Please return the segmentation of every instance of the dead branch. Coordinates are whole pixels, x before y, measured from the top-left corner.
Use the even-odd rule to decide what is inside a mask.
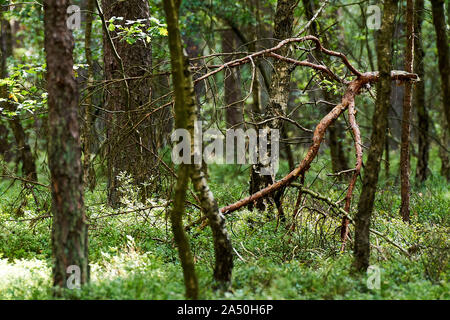
[[[352,130],[354,134],[355,148],[356,158],[357,160],[356,165],[351,181],[350,181],[345,200],[346,200],[344,210],[348,213],[350,212],[350,208],[353,191],[355,185],[361,169],[362,165],[362,161],[363,154],[361,138],[360,130],[355,117],[356,113],[354,101],[349,104],[349,120]],[[341,251],[344,251],[346,242],[348,236],[349,230],[348,226],[350,221],[348,215],[344,215],[342,222],[341,235],[342,244]]]
[[[314,131],[313,142],[308,151],[307,154],[297,168],[296,168],[286,176],[280,180],[254,194],[231,205],[221,208],[221,213],[228,214],[250,203],[275,191],[276,190],[289,184],[300,175],[306,172],[309,168],[311,163],[317,155],[320,146],[325,134],[326,130],[332,123],[348,106],[351,101],[353,101],[362,86],[374,79],[373,75],[361,77],[351,82],[348,86],[341,103],[332,109],[319,123]]]
[[[323,47],[319,39],[316,37],[310,35],[305,37],[295,38],[289,38],[284,40],[280,42],[274,47],[259,51],[251,54],[242,58],[232,60],[220,66],[214,70],[196,79],[194,82],[198,82],[203,80],[227,68],[240,66],[240,65],[248,63],[253,59],[265,56],[267,56],[283,47],[283,46],[295,43],[310,41],[314,42],[317,46],[312,50],[318,50],[328,55],[333,56],[340,58],[353,75],[360,77],[362,76],[362,73],[357,70],[349,61],[346,56],[342,53],[330,50]]]
[[[354,99],[359,93],[361,88],[368,84],[370,84],[378,81],[379,77],[379,72],[368,72],[363,74],[362,74],[348,84],[346,91],[340,104],[333,108],[319,123],[314,131],[313,142],[306,155],[297,168],[296,168],[283,178],[271,185],[253,194],[246,198],[240,200],[233,204],[221,208],[221,213],[228,214],[240,208],[281,188],[288,185],[300,175],[306,172],[309,168],[311,163],[317,155],[320,145],[323,140],[326,130],[352,102],[354,107]],[[391,76],[392,80],[409,81],[417,81],[418,77],[416,74],[399,71],[392,71]]]

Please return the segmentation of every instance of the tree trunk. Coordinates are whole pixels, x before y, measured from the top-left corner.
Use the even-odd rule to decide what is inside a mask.
[[[200,199],[202,209],[204,210],[209,222],[212,231],[214,244],[215,258],[214,278],[217,282],[220,289],[228,290],[231,286],[231,282],[233,263],[233,252],[231,242],[225,226],[225,219],[220,211],[212,193],[209,188],[204,174],[202,171],[201,165],[193,165],[192,172],[192,180],[194,188]]]
[[[83,179],[85,187],[89,186],[90,190],[93,190],[95,186],[95,173],[93,170],[90,162],[91,158],[91,129],[93,125],[93,119],[92,114],[94,113],[93,102],[93,97],[92,99],[93,92],[92,88],[94,80],[93,63],[91,44],[93,19],[94,3],[95,0],[87,0],[87,7],[85,25],[85,57],[88,70],[87,71],[87,90],[84,110],[84,122],[82,128],[82,135],[81,139],[82,143],[83,159]]]
[[[331,161],[332,167],[332,171],[336,173],[349,169],[347,156],[346,156],[342,142],[345,138],[344,133],[344,128],[338,118],[329,128],[328,135],[328,141],[330,149]],[[330,101],[332,95],[324,90],[323,94],[326,101]],[[327,108],[327,112],[331,111],[333,107],[331,106]],[[338,176],[339,180],[342,176]]]
[[[212,230],[215,252],[215,261],[214,278],[221,288],[228,288],[231,283],[231,279],[233,263],[232,258],[232,246],[225,227],[225,221],[208,186],[200,164],[194,164],[189,167],[185,165],[179,166],[179,177],[177,183],[174,205],[171,215],[172,227],[179,249],[180,258],[182,262],[186,287],[186,294],[188,298],[196,298],[198,291],[197,281],[188,242],[182,224],[182,217],[184,213],[184,199],[188,182],[187,178],[190,174],[196,192],[199,196],[202,208],[205,212]],[[191,77],[188,67],[188,60],[183,53],[179,28],[179,8],[181,1],[177,0],[165,0],[164,4],[169,34],[169,44],[171,59],[173,81],[175,92],[175,114],[176,128],[187,129],[193,138],[196,118],[195,96]],[[193,156],[194,146],[194,139],[191,139],[191,153]]]
[[[286,113],[290,90],[290,79],[292,70],[287,62],[278,59],[273,62],[273,70],[271,84],[269,90],[269,104],[265,113],[264,120],[276,118],[265,125],[265,129],[275,129],[281,131],[283,125],[282,120],[277,117]],[[274,38],[280,41],[292,36],[294,17],[295,0],[278,0],[274,23]],[[262,175],[261,171],[264,167],[260,162],[251,167],[250,190],[250,194],[253,194],[275,182],[275,175]],[[264,198],[256,200],[255,207],[261,211],[265,210]],[[282,56],[288,56],[289,46],[284,46],[277,52]],[[252,209],[252,205],[249,205],[250,209]],[[270,150],[270,144],[267,149]]]
[[[241,86],[240,68],[230,68],[224,72],[224,86],[225,114],[226,124],[227,128],[232,128],[236,129],[242,127],[243,117],[243,106]],[[231,53],[235,51],[237,46],[237,38],[232,30],[226,30],[222,32],[222,53]],[[224,58],[225,63],[234,59],[234,55],[229,55]]]
[[[8,131],[7,127],[3,124],[1,118],[0,121],[0,154],[5,162],[7,162],[11,161],[13,155],[11,151],[12,150],[12,146],[10,142],[8,140]]]
[[[388,180],[390,176],[390,154],[389,135],[389,128],[386,129],[386,134],[384,146],[385,150],[384,151],[385,157],[384,161],[385,167],[385,176],[386,180]]]
[[[441,160],[441,167],[440,171],[441,175],[442,176],[448,181],[446,182],[450,182],[450,161],[449,156],[448,147],[450,144],[450,137],[448,129],[448,125],[445,119],[441,117],[440,122],[441,128],[442,126],[441,139],[441,143],[443,146],[447,146],[447,150],[445,150],[441,145],[439,148],[439,156]]]
[[[414,55],[414,69],[421,81],[416,84],[414,95],[414,106],[417,111],[418,127],[418,161],[416,171],[416,183],[422,183],[428,178],[429,140],[429,117],[426,105],[425,104],[425,82],[424,59],[425,53],[423,49],[422,38],[423,40],[422,25],[424,13],[424,0],[415,0],[415,13],[416,11],[414,30],[415,30]]]
[[[365,271],[369,265],[370,250],[369,233],[370,222],[373,209],[381,159],[384,147],[387,124],[387,116],[390,103],[391,85],[390,71],[392,66],[392,41],[394,29],[394,24],[397,7],[397,0],[386,0],[384,3],[384,9],[381,29],[379,32],[377,45],[378,67],[380,79],[377,83],[377,93],[375,111],[373,117],[371,140],[367,161],[365,166],[362,190],[358,206],[358,211],[355,218],[355,240],[354,253],[355,257],[354,264],[355,268],[360,271]]]
[[[403,106],[402,125],[401,148],[400,162],[401,180],[401,203],[400,212],[404,222],[410,222],[410,148],[410,126],[412,102],[412,82],[408,81],[405,84],[405,89]],[[411,73],[413,72],[414,57],[414,4],[413,0],[407,0],[406,13],[406,42],[405,65],[405,71]]]
[[[30,180],[37,181],[37,172],[34,157],[31,150],[26,133],[17,115],[13,117],[15,118],[9,120],[9,124],[13,133],[19,151],[20,157],[22,164],[22,172],[23,176]],[[10,110],[14,110],[15,108],[13,105],[9,104]]]
[[[108,173],[108,200],[111,206],[118,206],[121,195],[119,191],[120,183],[118,176],[122,171],[132,176],[134,186],[140,187],[140,194],[143,199],[148,198],[157,183],[154,179],[155,173],[156,152],[154,147],[153,134],[155,125],[150,118],[143,118],[148,110],[146,105],[151,99],[151,88],[150,77],[146,76],[150,72],[152,64],[152,56],[151,45],[144,40],[138,40],[132,45],[117,35],[117,31],[107,32],[104,27],[104,36],[103,43],[105,76],[106,80],[117,80],[114,84],[108,85],[105,97],[105,108],[109,111],[106,116],[108,147],[107,153]],[[143,23],[149,27],[149,6],[147,0],[130,0],[126,1],[112,0],[102,0],[102,8],[105,20],[109,21],[112,17],[123,17],[123,20],[116,20],[113,24],[125,26],[127,20],[135,21],[139,19],[146,19]],[[123,80],[128,77],[134,80]]]
[[[188,117],[192,116],[187,112],[195,106],[187,107],[188,103],[194,104],[194,102],[186,99],[191,94],[187,91],[193,90],[189,87],[188,80],[184,73],[187,62],[183,54],[179,26],[179,7],[182,0],[164,0],[164,8],[168,29],[169,45],[171,60],[173,87],[175,91],[175,124],[176,128],[187,128],[188,124]],[[190,167],[186,164],[181,164],[178,169],[177,173],[178,177],[176,182],[174,202],[173,208],[170,213],[171,223],[175,241],[177,245],[183,270],[186,293],[186,298],[191,299],[197,299],[198,295],[198,282],[193,259],[190,247],[189,241],[184,231],[182,218],[185,212],[185,207],[186,191],[189,183]]]
[[[449,45],[447,35],[447,29],[445,19],[444,0],[431,0],[432,6],[433,23],[435,28],[436,36],[436,44],[438,52],[438,60],[439,70],[441,77],[441,93],[444,112],[447,120],[447,129],[450,134],[450,58]]]
[[[69,266],[75,266],[80,271],[79,278],[80,284],[86,283],[89,278],[88,255],[88,232],[84,210],[83,189],[83,176],[81,160],[80,131],[78,121],[78,95],[76,82],[73,73],[73,57],[74,39],[66,24],[66,10],[70,4],[68,0],[44,0],[45,47],[47,67],[48,114],[49,128],[48,158],[51,175],[52,205],[53,218],[52,239],[54,264],[53,269],[53,282],[55,286],[64,287],[68,284]]]
[[[32,153],[31,148],[28,142],[28,138],[20,120],[19,116],[13,116],[8,122],[16,142],[19,154],[19,158],[22,163],[22,175],[28,179],[35,181],[37,181],[37,172],[34,157]],[[3,79],[8,77],[8,74],[6,62],[8,57],[12,54],[13,45],[11,27],[9,21],[3,19],[3,12],[7,11],[8,7],[2,7],[1,18],[1,60],[0,75]],[[11,111],[16,111],[16,107],[9,99],[8,89],[7,85],[3,85],[0,89],[0,96],[7,101],[3,103],[5,109]]]
[[[202,50],[201,43],[199,39],[201,39],[200,35],[196,33],[188,33],[181,37],[185,45],[186,51],[189,58],[197,58],[202,55]],[[194,90],[198,107],[200,107],[201,102],[200,98],[206,94],[205,82],[201,81],[194,84]],[[201,60],[195,60],[193,63],[194,67],[201,68],[202,66]],[[193,76],[193,80],[203,75],[205,72],[196,72]]]

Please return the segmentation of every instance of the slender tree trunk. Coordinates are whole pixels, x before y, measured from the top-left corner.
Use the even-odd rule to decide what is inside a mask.
[[[346,157],[342,141],[345,139],[343,127],[338,118],[329,128],[328,135],[328,141],[330,148],[331,161],[332,167],[332,171],[336,173],[349,169],[347,155]],[[323,94],[326,101],[330,101],[332,95],[324,90]],[[327,110],[328,113],[332,110],[331,106]]]
[[[400,161],[401,179],[401,203],[400,212],[404,222],[409,222],[410,218],[410,138],[410,126],[412,102],[412,82],[408,81],[405,84],[405,89],[403,107],[402,126],[401,149]],[[413,73],[414,55],[414,0],[407,0],[406,13],[406,42],[405,65],[405,72]]]
[[[186,33],[182,38],[184,42],[187,54],[189,58],[196,58],[202,55],[202,49],[200,43],[201,35],[194,33]],[[200,98],[205,95],[205,82],[201,81],[194,84],[194,88],[196,99],[197,104],[200,109],[200,102],[201,102]],[[197,60],[192,63],[195,67],[202,67],[201,60]],[[193,75],[193,80],[203,75],[205,73],[199,72],[195,72]]]
[[[224,216],[220,212],[217,204],[212,193],[209,188],[204,174],[200,165],[194,165],[192,171],[192,180],[195,190],[199,197],[203,209],[208,219],[212,231],[214,244],[215,258],[214,278],[217,282],[220,289],[228,290],[231,285],[231,281],[233,264],[233,252],[231,242],[226,229]]]
[[[164,6],[168,27],[173,80],[175,92],[175,114],[176,128],[185,129],[189,132],[193,138],[196,118],[195,96],[191,77],[188,67],[188,59],[183,55],[179,26],[179,8],[181,1],[175,0],[164,0]],[[182,165],[179,170],[182,177],[191,175],[194,188],[200,200],[202,208],[207,216],[212,231],[215,251],[215,259],[214,278],[218,283],[220,288],[226,289],[230,287],[233,263],[233,255],[231,243],[225,228],[225,219],[219,211],[218,206],[208,185],[200,164],[193,164],[189,167]],[[183,238],[184,232],[182,225],[182,216],[184,212],[184,200],[182,205],[178,199],[183,196],[187,189],[181,189],[180,183],[187,185],[187,181],[180,181],[180,174],[177,186],[183,193],[176,192],[175,199],[175,205],[171,215],[174,234],[178,244],[185,277],[186,295],[190,298],[196,298],[198,289],[197,289],[195,272],[191,261],[187,239]],[[194,151],[194,139],[191,139],[191,156]]]
[[[0,118],[0,154],[5,162],[7,162],[11,161],[12,155],[12,151],[11,153],[12,148],[11,144],[8,139],[8,131],[7,127],[3,124],[2,120]]]
[[[224,97],[226,110],[225,111],[225,116],[227,128],[238,128],[242,126],[243,118],[243,106],[241,86],[240,68],[231,68],[224,73],[224,86],[225,92]],[[234,32],[230,29],[222,32],[222,53],[231,53],[236,51],[237,43],[237,38]],[[224,58],[225,63],[235,58],[234,56],[230,55]]]
[[[265,129],[272,129],[281,130],[283,125],[282,120],[277,117],[286,113],[290,90],[290,78],[292,70],[287,62],[276,59],[273,64],[273,70],[271,84],[269,90],[269,105],[265,113],[264,119],[275,119],[267,123]],[[283,40],[292,36],[294,17],[295,0],[278,0],[274,23],[274,38],[278,40]],[[250,194],[253,194],[274,182],[275,175],[262,175],[261,171],[264,167],[260,162],[251,167],[250,190]],[[264,198],[256,200],[255,207],[261,211],[265,210]],[[283,56],[287,56],[289,51],[288,46],[281,48],[278,53]],[[270,150],[270,145],[267,149]],[[253,207],[250,204],[250,209]]]
[[[424,0],[415,0],[415,13],[416,11],[414,30],[415,37],[414,48],[414,69],[421,81],[416,84],[414,95],[414,106],[417,111],[418,127],[418,161],[416,171],[416,183],[422,183],[427,179],[428,173],[429,143],[429,117],[426,105],[425,104],[425,90],[424,53],[422,40],[423,38],[422,29],[422,25],[424,14]]]
[[[151,71],[152,63],[151,43],[139,39],[132,45],[117,35],[117,31],[107,32],[104,27],[104,37],[103,41],[105,73],[106,80],[117,80],[114,84],[108,85],[105,98],[105,109],[109,110],[107,117],[108,161],[108,201],[113,206],[118,206],[120,198],[118,174],[125,172],[131,176],[135,185],[141,188],[140,194],[144,199],[150,196],[151,190],[158,184],[154,179],[155,173],[156,152],[154,147],[152,134],[154,125],[151,118],[144,118],[147,109],[146,105],[151,99],[151,88],[150,77],[146,76]],[[142,18],[145,25],[149,27],[149,5],[147,0],[129,0],[125,1],[113,0],[102,0],[102,8],[105,20],[109,21],[112,17],[123,17],[123,20],[116,20],[113,24],[125,26],[127,20],[135,21]],[[124,80],[128,77],[134,80]]]
[[[385,176],[386,180],[388,180],[390,176],[390,154],[389,135],[389,130],[387,127],[386,133],[384,149],[385,159],[384,158],[385,170]]]
[[[87,91],[84,110],[84,121],[82,129],[82,135],[81,139],[82,143],[83,159],[83,179],[85,187],[89,186],[92,191],[95,185],[95,172],[93,172],[90,161],[91,159],[91,130],[93,123],[93,119],[92,114],[94,113],[93,102],[93,97],[92,99],[93,92],[92,88],[94,80],[92,51],[91,46],[94,3],[95,0],[87,0],[85,27],[85,58],[88,66],[87,75]]]
[[[37,181],[37,172],[34,157],[32,153],[31,148],[28,142],[28,138],[20,120],[19,116],[13,116],[8,122],[16,142],[19,154],[19,158],[22,163],[22,173],[25,178],[32,180]],[[8,57],[12,54],[13,45],[11,27],[10,23],[3,18],[3,13],[9,9],[3,6],[0,13],[1,25],[0,43],[1,47],[1,61],[0,74],[1,78],[7,78],[8,74],[6,62]],[[7,101],[2,104],[5,109],[11,111],[16,111],[16,107],[9,99],[8,89],[7,85],[3,85],[0,89],[0,96]]]
[[[448,39],[447,34],[447,29],[445,19],[444,0],[431,0],[432,6],[433,23],[435,28],[436,36],[436,44],[438,51],[438,60],[439,70],[441,77],[441,93],[444,112],[447,120],[447,129],[450,134],[450,56]]]
[[[394,29],[394,25],[398,0],[385,0],[384,7],[381,30],[379,32],[377,45],[378,67],[380,79],[377,83],[377,93],[375,111],[373,117],[371,140],[367,161],[365,166],[362,190],[358,206],[358,211],[355,218],[355,240],[354,253],[355,257],[354,264],[356,270],[365,271],[369,265],[370,249],[369,234],[369,230],[374,203],[381,158],[383,153],[387,124],[387,120],[388,108],[390,104],[391,84],[390,72],[392,67],[392,41]]]
[[[164,0],[164,7],[168,29],[169,45],[171,60],[173,83],[175,91],[175,124],[176,128],[180,128],[188,129],[189,122],[188,118],[193,116],[188,112],[196,106],[188,106],[188,102],[193,105],[195,101],[186,99],[191,96],[189,82],[184,72],[187,64],[186,59],[183,54],[179,26],[179,7],[182,0]],[[185,212],[185,206],[186,192],[189,182],[190,166],[186,164],[181,164],[178,169],[177,173],[178,177],[175,190],[174,206],[170,213],[172,228],[178,249],[183,271],[186,290],[186,297],[189,299],[197,299],[198,295],[198,282],[193,259],[188,239],[184,231],[182,218]]]
[[[441,160],[441,167],[440,172],[442,177],[443,176],[449,183],[450,181],[450,161],[449,157],[448,146],[450,146],[450,137],[448,129],[448,125],[445,119],[441,117],[440,122],[441,128],[442,126],[441,139],[441,143],[443,146],[447,146],[447,150],[446,150],[440,146],[439,149],[439,156]]]
[[[263,28],[261,20],[261,14],[259,0],[249,0],[249,7],[253,14],[257,18],[257,23],[251,29],[252,39],[251,37],[252,42],[248,45],[250,52],[256,52],[257,48],[256,47],[257,40],[264,37],[262,30]],[[261,90],[260,79],[263,75],[260,76],[259,70],[265,68],[261,64],[261,62],[256,62],[260,64],[255,71],[255,78],[253,84],[253,89],[252,96],[253,100],[252,107],[253,120],[260,116],[261,110]]]
[[[51,175],[52,205],[53,219],[52,240],[54,264],[53,269],[53,282],[55,286],[65,287],[71,271],[79,272],[81,285],[89,280],[88,254],[88,232],[84,210],[83,189],[83,176],[81,158],[80,131],[78,120],[78,95],[76,82],[73,73],[73,57],[74,39],[66,24],[66,10],[70,4],[68,0],[44,0],[45,47],[47,67],[47,75],[49,138],[48,156]],[[73,265],[74,271],[68,268]]]

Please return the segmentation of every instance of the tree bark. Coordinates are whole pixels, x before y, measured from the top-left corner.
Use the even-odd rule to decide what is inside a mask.
[[[152,57],[151,44],[143,40],[138,40],[132,45],[117,35],[117,31],[108,32],[104,27],[104,36],[103,40],[105,79],[117,81],[107,86],[105,98],[106,119],[108,146],[107,152],[108,180],[108,200],[110,205],[118,207],[121,195],[119,191],[120,183],[118,176],[122,171],[132,176],[134,185],[140,187],[140,193],[143,199],[149,196],[157,183],[154,179],[156,168],[154,164],[156,160],[153,136],[155,125],[150,117],[143,118],[147,109],[146,105],[151,99],[151,86],[149,74],[152,66]],[[126,20],[135,21],[139,19],[145,19],[143,23],[149,27],[149,6],[147,0],[130,0],[126,1],[112,0],[102,0],[102,8],[105,20],[109,21],[112,17],[123,17],[122,21],[116,20],[113,24],[125,26]],[[133,77],[133,80],[124,80],[128,77]]]
[[[13,154],[11,151],[12,150],[12,146],[8,139],[8,131],[7,127],[3,124],[2,120],[0,118],[0,154],[5,162],[7,162],[11,161]]]
[[[87,0],[87,7],[85,25],[85,56],[87,67],[87,90],[84,110],[83,111],[84,119],[82,129],[82,135],[81,139],[82,143],[83,161],[83,179],[85,187],[89,186],[92,191],[95,186],[95,173],[92,168],[90,163],[91,157],[91,130],[93,123],[93,118],[92,116],[94,112],[92,96],[93,92],[92,88],[94,80],[93,63],[91,44],[94,6],[94,0]]]
[[[421,81],[416,84],[414,95],[414,106],[417,111],[418,127],[418,161],[416,171],[416,183],[422,183],[427,179],[428,175],[429,143],[429,117],[425,101],[425,82],[424,59],[425,53],[423,47],[423,42],[422,25],[424,14],[424,0],[415,0],[415,13],[416,11],[414,30],[415,37],[414,48],[414,69]]]
[[[233,263],[232,256],[232,246],[225,227],[225,221],[209,188],[200,164],[193,164],[189,166],[181,165],[179,169],[179,178],[177,182],[177,188],[182,192],[176,192],[175,197],[174,208],[171,212],[172,227],[179,247],[180,258],[182,262],[186,287],[186,294],[188,298],[196,298],[198,291],[197,281],[189,248],[182,224],[182,216],[184,212],[184,199],[188,180],[190,174],[196,192],[200,199],[201,205],[207,216],[212,230],[215,252],[215,259],[214,278],[221,288],[228,288],[231,283],[231,279]],[[187,129],[193,138],[196,118],[195,96],[191,77],[188,67],[188,59],[183,55],[179,25],[179,8],[181,1],[177,0],[164,0],[164,6],[168,27],[173,80],[175,91],[175,114],[176,128]],[[194,139],[191,139],[191,155],[193,155],[194,147]]]
[[[196,192],[200,200],[202,209],[203,209],[208,219],[212,231],[214,244],[215,258],[215,264],[213,277],[217,282],[219,289],[227,290],[231,287],[231,282],[233,263],[233,251],[230,239],[225,226],[225,219],[220,211],[212,193],[209,188],[204,174],[202,171],[201,165],[193,165],[192,172],[192,181]]]
[[[438,52],[438,62],[441,79],[441,93],[444,112],[447,120],[447,129],[450,134],[450,56],[448,39],[447,34],[447,29],[445,19],[444,0],[431,0],[432,6],[433,23],[435,28],[436,36],[436,44]]]
[[[386,129],[386,134],[384,146],[384,151],[385,157],[384,161],[385,167],[385,176],[386,180],[388,180],[390,176],[390,153],[389,134],[389,128]]]
[[[410,222],[410,140],[410,126],[412,102],[412,82],[408,81],[405,84],[403,107],[402,124],[401,149],[400,161],[401,181],[401,202],[400,213],[404,222]],[[405,71],[411,73],[413,72],[414,57],[414,4],[413,0],[407,0],[406,13],[406,42],[405,65]]]
[[[52,205],[53,218],[52,241],[54,263],[53,270],[53,282],[55,286],[64,287],[68,284],[68,266],[77,266],[80,271],[80,283],[85,284],[89,278],[88,255],[88,232],[84,210],[83,189],[83,176],[81,160],[80,130],[78,120],[78,95],[76,82],[73,73],[73,57],[74,39],[66,24],[66,10],[70,4],[68,0],[44,0],[45,47],[47,67],[48,114],[49,128],[48,158],[51,175]]]
[[[241,86],[240,68],[231,68],[225,71],[224,76],[224,86],[225,114],[226,124],[227,128],[232,128],[236,129],[242,127],[243,117],[243,106]],[[231,53],[236,51],[237,43],[237,38],[235,34],[232,30],[226,30],[222,32],[222,53]],[[234,56],[230,55],[225,57],[223,61],[227,62],[232,60]]]
[[[270,129],[282,130],[283,120],[276,118],[286,113],[290,90],[290,79],[292,70],[288,62],[282,60],[276,59],[273,64],[273,70],[269,93],[269,104],[265,113],[263,120],[274,118],[274,120],[266,123],[265,128]],[[288,38],[292,36],[294,17],[294,9],[297,1],[293,0],[278,0],[277,5],[274,22],[274,38],[280,41]],[[275,182],[275,175],[262,175],[261,171],[264,166],[260,163],[251,166],[250,188],[249,193],[253,194]],[[263,197],[248,206],[251,210],[254,204],[258,210],[264,211],[266,207]],[[286,57],[289,51],[289,46],[284,46],[278,50],[279,55]],[[270,150],[270,144],[267,149]]]
[[[450,182],[450,162],[448,148],[446,151],[441,145],[439,148],[439,156],[441,160],[441,167],[440,172],[442,177],[443,177],[448,181],[446,182]],[[448,129],[448,125],[446,121],[443,117],[441,117],[440,121],[441,129],[442,127],[441,134],[441,144],[448,147],[450,144],[450,137]]]
[[[187,117],[193,117],[189,113],[190,108],[186,105],[189,103],[194,104],[193,100],[186,100],[191,95],[188,80],[184,71],[187,66],[187,62],[182,50],[181,38],[179,28],[179,7],[182,0],[164,0],[164,9],[168,28],[169,46],[170,51],[173,83],[175,91],[175,124],[176,128],[183,128],[187,129],[189,122]],[[186,164],[181,164],[178,169],[177,173],[178,177],[175,189],[174,205],[170,213],[171,223],[175,241],[178,247],[179,255],[183,270],[186,293],[186,298],[191,299],[197,299],[198,295],[198,282],[193,259],[190,247],[189,241],[184,231],[182,218],[185,212],[185,207],[186,191],[189,183],[190,167]]]
[[[392,41],[394,29],[394,24],[398,0],[386,0],[384,3],[384,9],[381,29],[378,36],[377,49],[379,76],[380,78],[377,84],[377,96],[372,128],[371,143],[369,150],[368,157],[364,171],[363,185],[358,206],[358,211],[355,218],[355,225],[354,266],[358,271],[366,270],[369,265],[370,250],[369,235],[370,222],[373,209],[380,165],[385,139],[387,124],[387,116],[390,103],[391,85],[391,80],[390,71],[392,67]]]

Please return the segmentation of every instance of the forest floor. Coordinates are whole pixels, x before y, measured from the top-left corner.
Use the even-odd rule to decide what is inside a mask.
[[[352,239],[342,254],[339,233],[340,218],[332,212],[328,205],[309,198],[303,203],[303,209],[297,217],[295,231],[289,233],[297,192],[293,187],[287,190],[284,205],[287,220],[284,224],[276,220],[276,211],[271,208],[262,213],[244,209],[227,216],[227,226],[236,253],[232,291],[226,293],[213,291],[212,272],[214,257],[210,229],[195,227],[189,233],[199,279],[201,299],[450,299],[449,277],[450,233],[450,185],[439,175],[434,174],[420,187],[413,185],[411,201],[412,224],[404,224],[399,217],[400,198],[397,173],[398,163],[391,163],[391,176],[386,178],[385,172],[381,171],[372,227],[408,252],[407,254],[378,236],[371,234],[371,264],[380,271],[380,288],[368,287],[368,274],[352,274]],[[184,299],[183,276],[164,207],[145,209],[150,206],[165,205],[154,200],[143,204],[137,201],[136,190],[129,188],[123,200],[123,207],[115,210],[105,206],[105,184],[100,180],[94,192],[86,191],[86,204],[90,225],[89,245],[91,269],[91,283],[81,289],[68,290],[63,297],[69,299]],[[48,217],[48,192],[45,188],[23,189],[19,182],[1,181],[0,189],[0,299],[51,299],[51,221]],[[228,204],[247,194],[249,172],[246,167],[212,165],[209,169],[211,187],[220,206]],[[319,160],[308,173],[305,185],[336,201],[343,198],[347,184],[327,175],[330,171],[328,161]],[[439,172],[440,163],[433,149],[431,156],[432,172]],[[198,210],[189,206],[186,224],[198,218]],[[360,186],[359,181],[352,207],[352,216],[356,210]],[[286,164],[281,162],[280,177],[287,171]],[[320,159],[330,158],[326,155]]]

